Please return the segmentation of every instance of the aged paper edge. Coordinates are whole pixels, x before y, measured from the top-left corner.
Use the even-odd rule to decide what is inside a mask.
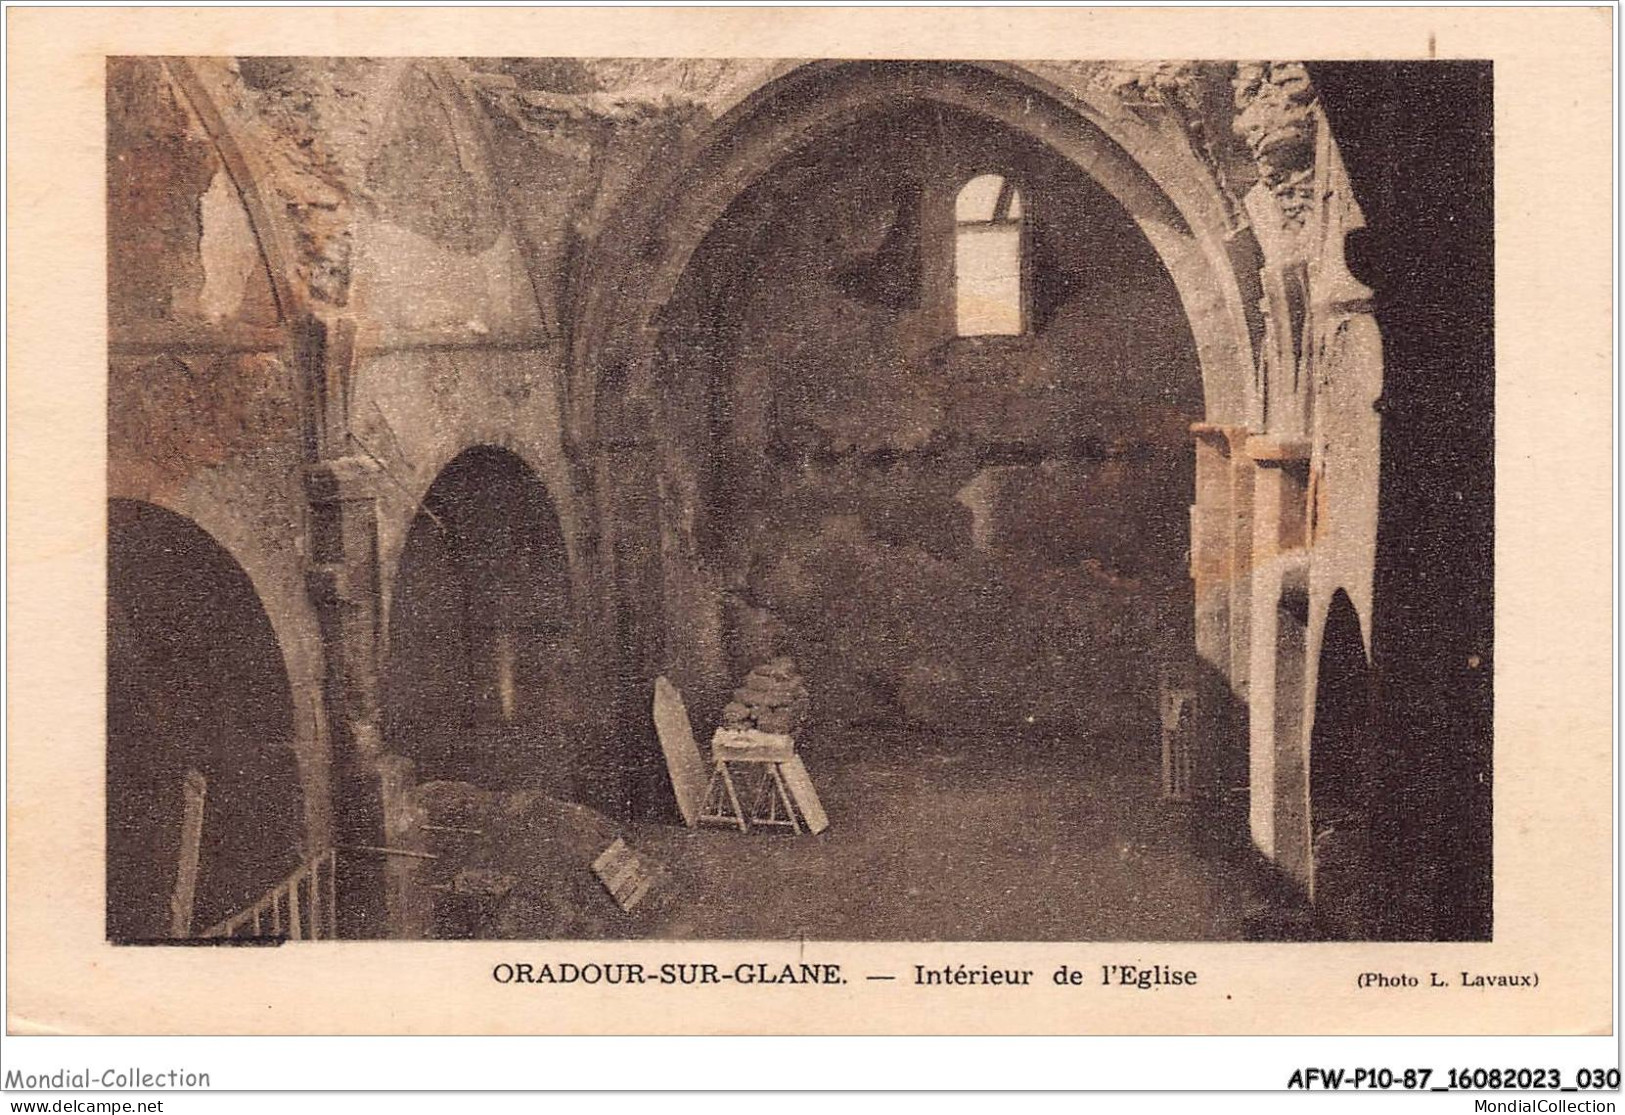
[[[1011,1033],[1418,1034],[1609,1033],[1612,1018],[1611,461],[1611,11],[1604,9],[1383,9],[1207,9],[360,10],[166,9],[10,10],[10,541],[7,1026],[14,1033]],[[1497,238],[1496,941],[1477,945],[1105,944],[869,944],[753,942],[348,943],[268,950],[114,949],[102,942],[102,630],[104,450],[103,57],[109,54],[378,54],[819,57],[1424,58],[1430,55],[1495,61]],[[496,963],[542,960],[838,962],[853,972],[906,970],[915,963],[1051,968],[1116,960],[1176,963],[1211,973],[1210,995],[1081,996],[1059,989],[949,997],[903,986],[820,988],[768,996],[736,988],[624,999],[602,991],[544,995],[492,980]],[[1536,995],[1395,1000],[1353,991],[1355,974],[1371,968],[1541,971]]]

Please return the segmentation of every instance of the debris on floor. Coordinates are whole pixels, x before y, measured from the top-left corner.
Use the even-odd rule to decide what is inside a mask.
[[[631,912],[647,894],[658,878],[659,872],[628,846],[622,838],[618,837],[593,864],[593,870],[608,891],[624,911]]]
[[[449,886],[452,894],[486,897],[504,898],[519,880],[511,874],[490,869],[463,867],[457,873]]]
[[[793,735],[805,720],[810,708],[809,695],[793,659],[781,656],[751,670],[740,687],[734,690],[733,699],[722,711],[722,723],[724,728],[753,728],[769,734]]]
[[[619,826],[593,809],[530,791],[496,792],[461,782],[431,782],[416,791],[434,827],[427,834],[440,859],[426,864],[419,881],[435,896],[435,936],[444,938],[527,939],[642,937],[659,933],[668,917],[675,887],[662,862],[628,845]],[[636,862],[638,878],[647,882],[630,902],[622,901],[628,895],[607,889],[597,865],[616,843]]]
[[[722,723],[710,741],[713,771],[706,793],[703,820],[729,823],[745,833],[756,827],[787,828],[799,835],[804,829],[816,835],[828,827],[828,819],[803,763],[795,751],[794,733],[804,724],[810,707],[809,694],[792,658],[781,656],[752,669],[722,712]]]

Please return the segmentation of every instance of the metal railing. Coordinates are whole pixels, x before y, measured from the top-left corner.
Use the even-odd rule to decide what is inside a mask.
[[[252,905],[213,926],[199,935],[205,938],[228,937],[277,937],[295,940],[331,939],[337,937],[336,850],[330,847],[301,866]]]

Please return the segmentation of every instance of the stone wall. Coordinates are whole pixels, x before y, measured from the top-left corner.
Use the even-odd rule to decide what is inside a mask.
[[[240,562],[263,600],[288,666],[311,847],[328,842],[330,767],[389,752],[376,727],[396,569],[420,501],[448,462],[475,445],[509,449],[542,481],[559,520],[575,633],[602,739],[579,773],[604,805],[628,809],[660,779],[647,716],[648,682],[668,670],[707,708],[745,661],[780,640],[826,645],[825,690],[837,692],[840,653],[868,662],[845,702],[929,710],[943,690],[986,695],[969,713],[1009,716],[1035,691],[1077,692],[1089,682],[1046,621],[1095,596],[1069,631],[1118,615],[1086,638],[1098,666],[1164,656],[1163,635],[1200,651],[1225,698],[1250,709],[1259,846],[1276,856],[1275,814],[1297,826],[1293,875],[1310,879],[1308,790],[1277,771],[1307,764],[1320,629],[1339,590],[1370,629],[1381,347],[1342,243],[1362,222],[1308,75],[1290,63],[810,64],[715,60],[259,59],[115,60],[109,66],[109,493],[164,505],[198,522]],[[1033,209],[1031,337],[952,340],[943,191],[994,166],[1019,168]],[[1272,685],[1283,595],[1302,572],[1304,630],[1290,694]],[[881,633],[905,627],[946,599],[962,622],[895,656]],[[1284,476],[1290,534],[1256,516],[1255,491]],[[977,665],[960,653],[993,633],[1002,650]],[[1211,456],[1194,466],[1188,426],[1198,419]],[[1033,715],[1076,716],[1067,698]]]
[[[302,483],[305,389],[293,358],[275,275],[223,152],[169,66],[156,59],[110,59],[108,66],[108,249],[109,255],[108,496],[165,508],[196,524],[243,569],[271,620],[292,690],[291,726],[302,791],[306,851],[315,852],[330,840],[327,748],[319,692],[323,650],[304,581],[306,503]]]
[[[1100,715],[1098,696],[1112,671],[1154,679],[1156,661],[1189,645],[1184,536],[1191,489],[1188,425],[1202,415],[1198,360],[1172,284],[1138,228],[1111,198],[1054,153],[995,126],[942,108],[872,115],[796,154],[732,205],[695,257],[663,324],[660,376],[667,427],[700,503],[700,547],[721,588],[729,676],[776,652],[805,658],[827,722],[894,719],[933,724],[1068,723]],[[953,197],[971,176],[995,170],[1018,182],[1027,214],[1030,332],[1020,337],[956,337],[953,319]]]

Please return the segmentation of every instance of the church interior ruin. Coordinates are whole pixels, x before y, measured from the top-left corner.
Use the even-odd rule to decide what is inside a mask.
[[[1476,63],[1044,62],[140,57],[108,60],[107,937],[134,944],[200,937],[941,940],[1483,940],[1491,936],[1494,388],[1490,68]]]

